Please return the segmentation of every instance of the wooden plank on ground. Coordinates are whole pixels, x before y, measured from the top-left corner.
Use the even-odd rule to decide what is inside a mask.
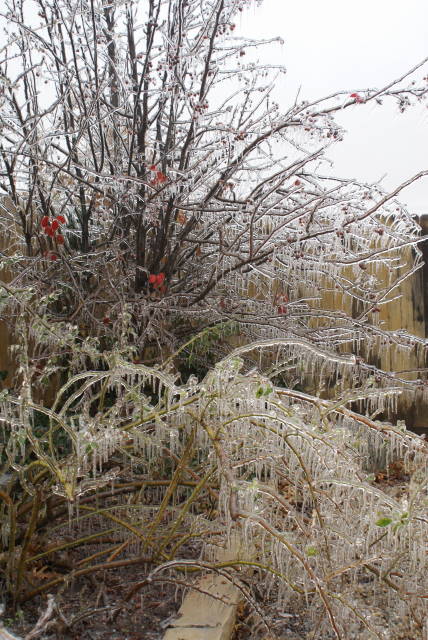
[[[242,600],[242,593],[239,588],[224,577],[213,573],[203,576],[197,583],[197,587],[200,591],[192,590],[186,595],[175,619],[166,632],[163,640],[230,640],[235,626],[238,605]],[[248,556],[248,551],[243,555],[238,535],[229,547],[217,554],[219,562],[234,558]]]

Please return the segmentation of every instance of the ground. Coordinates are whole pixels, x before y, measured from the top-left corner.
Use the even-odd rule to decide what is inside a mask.
[[[61,586],[54,594],[56,605],[55,612],[40,639],[53,640],[161,640],[169,624],[180,607],[183,595],[183,587],[169,582],[153,583],[145,586],[125,606],[123,599],[125,594],[148,573],[149,566],[139,565],[106,571],[76,579],[73,583]],[[240,605],[233,640],[329,640],[334,637],[321,609],[317,621],[308,617],[304,602],[290,600],[285,607],[279,607],[274,590],[268,595],[254,583],[255,605],[263,609],[265,618],[264,623],[251,604]],[[374,579],[362,571],[360,584],[351,586],[353,602],[363,616],[370,616],[371,623],[378,633],[381,640],[422,640],[423,631],[407,616],[402,616],[389,606],[387,593],[383,606],[373,607],[370,602],[372,590],[377,587]],[[35,598],[22,606],[14,618],[6,611],[3,621],[4,625],[22,638],[32,629],[42,613],[46,610],[47,596],[43,595]],[[408,479],[398,461],[376,476],[376,484],[391,495],[398,496],[405,490]],[[345,640],[371,640],[376,637],[368,631],[362,623],[350,620]],[[34,579],[40,584],[59,575],[60,567],[53,564],[33,568]],[[189,545],[182,550],[183,556],[198,557],[201,547]],[[99,548],[87,546],[84,551],[85,556],[98,552]],[[72,551],[74,562],[78,561],[82,550]],[[122,607],[118,616],[113,617],[118,607]]]

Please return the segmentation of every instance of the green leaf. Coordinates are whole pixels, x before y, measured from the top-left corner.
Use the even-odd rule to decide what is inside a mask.
[[[306,554],[308,557],[312,557],[318,555],[318,551],[315,547],[311,546],[310,546],[306,548]]]
[[[392,522],[392,520],[391,518],[383,517],[385,518],[381,518],[375,522],[376,526],[381,527],[385,527],[389,526]]]
[[[259,398],[263,396],[267,396],[273,392],[273,388],[269,386],[268,385],[265,389],[261,386],[257,389],[256,393],[256,397]]]

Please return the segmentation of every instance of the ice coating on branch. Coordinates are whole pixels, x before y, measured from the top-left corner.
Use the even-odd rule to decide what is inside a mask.
[[[133,527],[132,541],[127,542],[132,553],[143,553],[147,545],[145,535],[159,525],[174,541],[176,533],[202,535],[207,559],[212,561],[219,530],[242,537],[246,549],[256,549],[259,578],[268,592],[273,591],[284,606],[300,593],[307,598],[308,615],[316,617],[323,600],[312,597],[314,586],[330,603],[332,615],[340,627],[343,621],[343,602],[336,606],[335,595],[340,589],[348,616],[353,616],[352,604],[363,568],[371,575],[390,575],[391,584],[380,579],[368,608],[378,606],[386,589],[391,606],[398,606],[401,590],[423,593],[428,565],[426,546],[427,453],[425,441],[401,429],[353,412],[354,401],[380,392],[368,386],[360,391],[349,391],[336,401],[323,399],[293,389],[276,387],[271,377],[248,368],[246,353],[270,351],[275,363],[272,375],[286,366],[300,340],[289,343],[274,339],[239,348],[209,371],[202,381],[193,376],[181,385],[165,369],[134,365],[117,358],[113,369],[78,376],[68,385],[75,390],[70,397],[62,390],[49,414],[51,423],[68,437],[72,452],[64,458],[39,446],[31,434],[33,416],[43,408],[32,405],[27,407],[28,424],[22,424],[28,440],[20,446],[32,446],[40,462],[49,464],[55,493],[75,505],[70,516],[70,531],[79,522],[79,535],[91,535],[102,522],[83,509],[87,495],[111,490],[134,478],[146,485],[141,503],[127,503],[127,497],[114,501],[107,513]],[[149,486],[173,460],[173,468],[188,464],[193,459],[190,488],[179,483],[165,504],[165,485]],[[376,481],[376,471],[398,463],[411,479],[403,495],[391,495]],[[207,519],[200,511],[196,486],[204,478],[210,484],[211,498],[216,495],[216,512]],[[1,425],[20,424],[21,402],[6,397],[2,399]],[[31,494],[35,493],[17,447],[8,443],[7,454]],[[310,356],[340,369],[355,365],[347,356],[329,363],[326,352],[319,348]],[[99,391],[107,384],[115,392],[115,403],[105,406]],[[7,541],[10,534],[10,522],[2,522],[2,540]],[[118,542],[130,539],[126,526],[116,533]],[[401,389],[384,389],[385,400]],[[11,429],[12,442],[20,435]],[[122,455],[131,464],[123,468]],[[398,589],[395,575],[401,576]],[[162,518],[157,514],[162,504]],[[186,471],[181,480],[189,479]],[[406,610],[405,600],[399,606]]]

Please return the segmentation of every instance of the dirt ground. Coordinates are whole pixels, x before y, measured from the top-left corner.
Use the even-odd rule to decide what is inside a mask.
[[[53,640],[160,640],[163,636],[170,620],[181,605],[181,590],[177,590],[176,585],[156,583],[142,589],[124,608],[114,620],[113,615],[119,605],[123,604],[122,599],[132,584],[141,580],[141,571],[134,567],[113,572],[109,571],[93,580],[80,579],[55,597],[56,602],[55,613],[43,634],[39,638]],[[47,597],[39,597],[21,608],[14,619],[8,618],[7,611],[3,619],[4,625],[22,638],[32,630],[39,617],[47,609]]]
[[[170,582],[154,582],[145,586],[125,605],[124,598],[132,586],[142,580],[148,573],[150,567],[141,565],[106,571],[76,579],[70,584],[64,584],[54,593],[55,605],[53,616],[47,622],[43,634],[36,636],[42,640],[161,640],[181,605],[184,587]],[[254,584],[255,604],[264,611],[265,625],[250,604],[240,605],[233,640],[328,640],[335,638],[321,609],[318,621],[308,618],[304,601],[290,601],[285,608],[278,607],[275,592],[268,597]],[[375,586],[372,578],[363,575],[357,589],[353,586],[352,596],[360,611],[371,618],[371,623],[377,632],[377,636],[369,632],[365,626],[357,621],[350,621],[347,631],[346,640],[372,640],[377,637],[383,640],[425,640],[428,629],[421,629],[407,616],[401,616],[389,605],[387,593],[383,603],[373,608],[371,600]],[[21,607],[12,619],[6,608],[2,623],[21,639],[31,631],[42,614],[47,608],[47,595],[33,599]],[[388,494],[398,495],[406,489],[407,478],[403,476],[402,469],[398,467],[386,473],[379,473],[376,482]],[[38,581],[49,580],[60,571],[59,567],[45,568],[37,572]],[[183,556],[190,558],[199,557],[200,545],[183,548]],[[91,549],[87,547],[85,553],[90,555]],[[119,607],[120,613],[114,616]]]

